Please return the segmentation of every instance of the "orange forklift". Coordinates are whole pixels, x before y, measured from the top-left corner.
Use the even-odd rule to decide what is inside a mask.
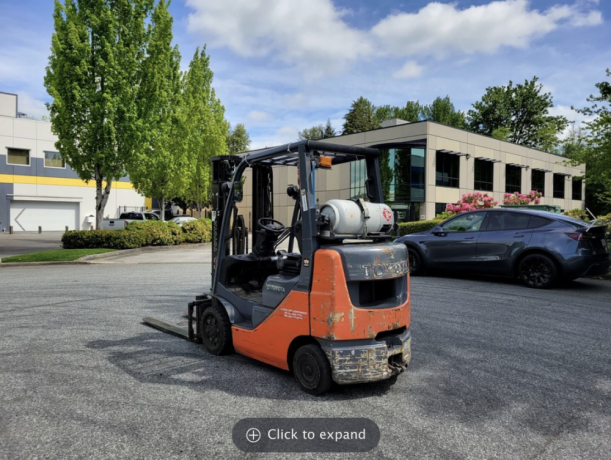
[[[188,329],[184,330],[151,318],[143,319],[148,325],[204,345],[214,356],[236,352],[291,372],[305,392],[318,395],[328,391],[334,384],[350,384],[383,380],[405,371],[411,359],[410,312],[410,286],[406,247],[392,242],[391,231],[395,228],[393,211],[383,202],[379,163],[380,153],[377,149],[338,145],[316,141],[303,141],[242,155],[212,158],[213,192],[212,289],[188,305]],[[317,170],[329,170],[354,161],[365,172],[363,197],[354,199],[332,199],[321,205],[317,203],[315,185]],[[297,167],[297,184],[287,187],[288,202],[295,202],[289,226],[274,219],[273,174],[282,171],[274,166]],[[252,180],[252,220],[254,225],[252,251],[248,251],[248,233],[243,216],[238,214],[237,204],[242,201],[244,180],[247,169]]]

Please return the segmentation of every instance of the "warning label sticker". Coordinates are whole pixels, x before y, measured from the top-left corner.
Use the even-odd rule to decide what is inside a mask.
[[[382,215],[387,222],[390,222],[393,216],[393,215],[392,211],[388,208],[384,208],[382,212]]]
[[[305,318],[304,317],[308,316],[308,313],[306,312],[299,311],[282,308],[281,310],[284,314],[285,317],[295,319],[302,320]]]

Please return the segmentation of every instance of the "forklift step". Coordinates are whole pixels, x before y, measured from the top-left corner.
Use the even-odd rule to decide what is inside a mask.
[[[189,340],[188,330],[164,322],[150,317],[143,318],[143,323],[151,327],[161,331],[184,339]]]

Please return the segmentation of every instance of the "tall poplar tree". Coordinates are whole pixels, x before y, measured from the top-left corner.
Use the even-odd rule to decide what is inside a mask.
[[[183,90],[185,121],[184,126],[184,136],[187,151],[193,160],[193,173],[187,188],[186,198],[195,204],[200,215],[203,208],[211,204],[211,167],[210,158],[214,156],[227,155],[227,149],[226,138],[229,126],[224,117],[225,109],[216,95],[212,86],[213,74],[209,66],[209,58],[204,47],[201,51],[197,48],[183,81]]]
[[[63,5],[56,0],[54,11],[54,32],[44,86],[54,101],[46,105],[50,113],[53,132],[59,137],[55,145],[66,162],[85,182],[96,181],[96,228],[101,228],[105,207],[114,181],[126,176],[126,165],[132,161],[147,135],[148,125],[138,117],[138,94],[142,79],[142,66],[150,32],[146,25],[154,4],[154,0],[65,0]]]
[[[158,199],[161,207],[161,220],[165,219],[165,205],[168,199],[184,194],[191,172],[192,156],[188,154],[181,132],[184,116],[182,108],[180,64],[180,54],[177,47],[172,47],[172,28],[173,20],[168,10],[166,0],[160,0],[153,13],[150,26],[151,34],[147,50],[147,56],[143,63],[143,73],[139,96],[139,118],[150,128],[146,133],[142,147],[138,151],[137,157],[127,165],[127,170],[134,187],[144,195]]]

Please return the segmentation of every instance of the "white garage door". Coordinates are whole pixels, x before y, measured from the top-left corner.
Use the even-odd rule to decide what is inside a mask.
[[[10,205],[10,225],[12,225],[14,231],[38,231],[38,227],[41,226],[43,231],[64,231],[66,226],[71,230],[78,229],[78,214],[79,203],[69,202],[56,202],[12,201]]]

